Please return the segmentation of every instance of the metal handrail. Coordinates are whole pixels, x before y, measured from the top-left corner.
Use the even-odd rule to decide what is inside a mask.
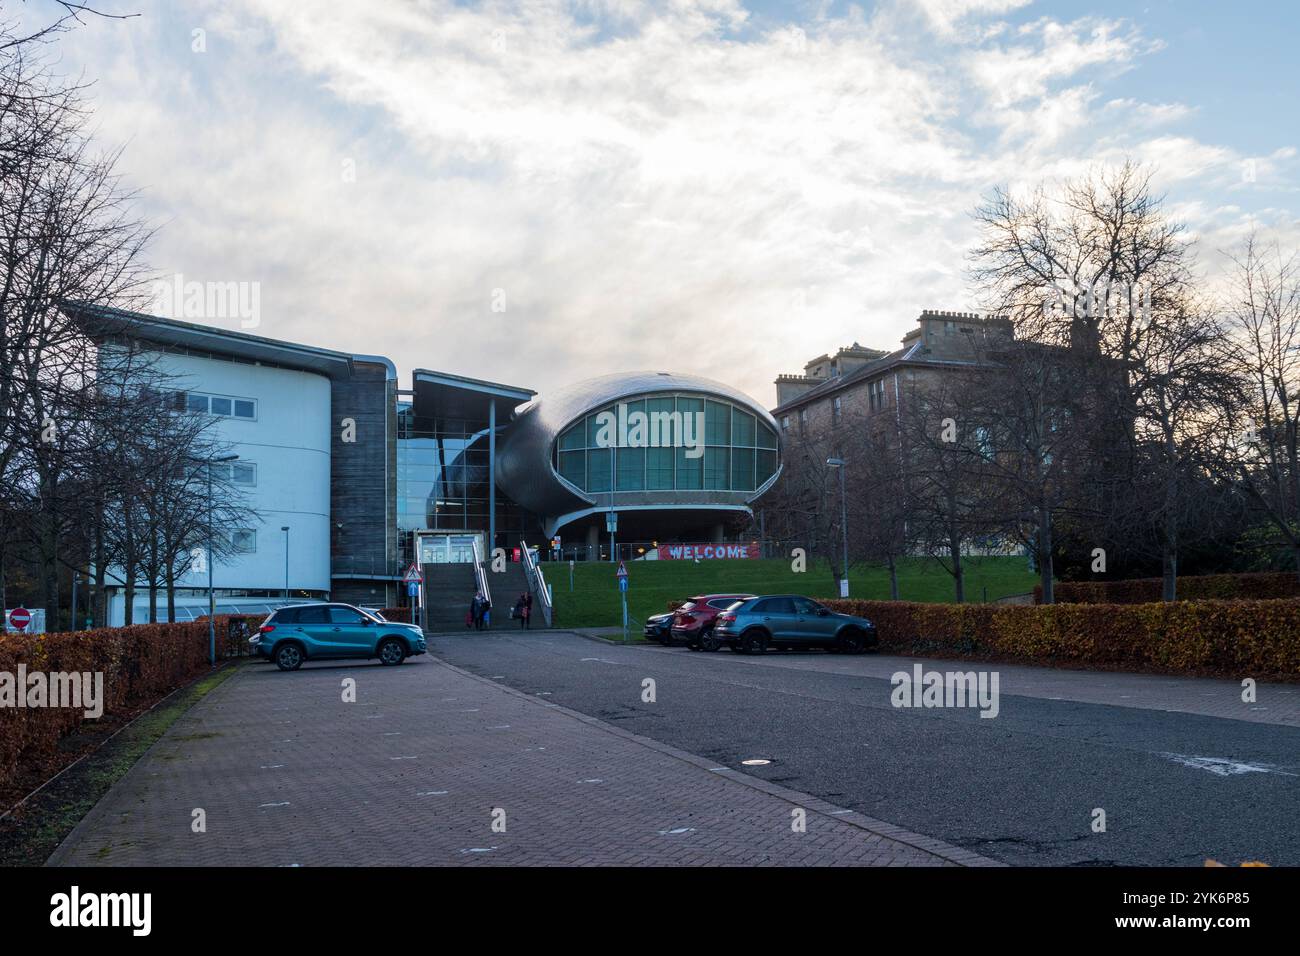
[[[474,535],[472,539],[472,546],[476,581],[478,588],[491,606],[491,594],[486,571],[483,565],[483,559],[478,536]]]
[[[547,626],[551,626],[553,622],[553,609],[550,596],[542,570],[525,540],[521,539],[521,544],[526,571],[529,578],[530,587],[540,595],[543,613]]]

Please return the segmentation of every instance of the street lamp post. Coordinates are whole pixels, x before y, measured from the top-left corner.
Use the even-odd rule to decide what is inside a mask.
[[[285,535],[285,577],[284,596],[287,603],[289,599],[289,526],[280,526]]]
[[[848,597],[848,580],[847,576],[848,560],[847,518],[845,472],[846,468],[844,460],[840,458],[828,458],[827,465],[837,469],[839,473],[841,496],[842,563],[841,590],[840,596],[844,598]]]
[[[207,471],[207,509],[208,513],[207,530],[207,562],[209,605],[208,621],[210,666],[215,667],[215,605],[213,572],[215,535],[212,522],[213,512],[212,471],[214,464],[231,462],[238,459],[237,453],[206,459],[190,457],[190,461],[205,464]]]

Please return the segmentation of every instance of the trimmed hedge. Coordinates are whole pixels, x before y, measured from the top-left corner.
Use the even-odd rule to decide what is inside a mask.
[[[1291,572],[1263,572],[1256,573],[1222,574],[1180,577],[1177,582],[1178,600],[1261,600],[1300,597],[1300,576]],[[1136,604],[1162,601],[1163,583],[1161,578],[1104,581],[1059,582],[1054,585],[1054,595],[1056,603],[1109,604]],[[1034,589],[1034,603],[1042,603],[1041,584]]]
[[[1187,601],[1122,605],[1070,604],[1047,605],[937,604],[878,601],[836,600],[824,602],[838,610],[868,618],[876,624],[881,649],[902,654],[976,657],[1039,664],[1290,679],[1300,679],[1300,599],[1253,601]]]
[[[103,718],[132,715],[209,670],[207,621],[177,623],[142,624],[129,627],[37,635],[8,633],[0,635],[0,672],[17,676],[19,664],[24,664],[28,673],[82,672],[103,673]],[[0,785],[8,785],[20,758],[53,753],[61,739],[87,721],[82,709],[49,707],[25,708],[0,706]],[[247,654],[247,634],[262,618],[231,616],[217,618],[217,655],[222,658]]]

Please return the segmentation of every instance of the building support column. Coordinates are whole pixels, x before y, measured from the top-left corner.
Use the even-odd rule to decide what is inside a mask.
[[[489,536],[486,559],[490,561],[496,544],[496,501],[495,478],[496,426],[496,409],[495,400],[490,398],[489,403]]]
[[[593,522],[587,529],[586,536],[586,544],[588,556],[588,560],[594,561],[598,559],[599,539],[599,528],[597,524]]]

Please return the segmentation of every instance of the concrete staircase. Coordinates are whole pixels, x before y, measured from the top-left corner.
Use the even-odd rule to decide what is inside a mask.
[[[422,569],[425,579],[425,615],[424,628],[426,632],[466,631],[465,618],[477,588],[473,564],[423,564]],[[526,570],[522,562],[517,563],[507,561],[505,569],[497,574],[488,569],[488,584],[492,598],[491,625],[494,629],[512,625],[518,628],[519,622],[510,620],[510,612],[520,594],[528,590]],[[538,616],[530,623],[535,627],[545,627],[544,621]],[[533,607],[536,612],[536,596]]]
[[[440,563],[423,565],[425,610],[424,631],[466,631],[465,618],[477,588],[472,564],[455,564]]]

